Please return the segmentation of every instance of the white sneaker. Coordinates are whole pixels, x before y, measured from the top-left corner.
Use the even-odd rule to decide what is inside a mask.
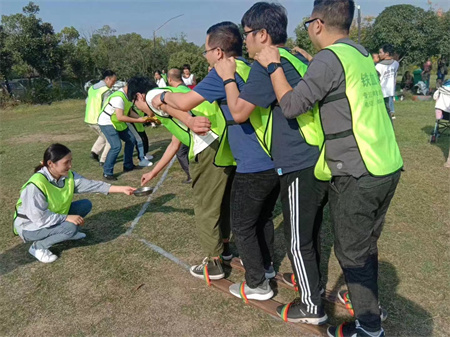
[[[249,288],[246,283],[244,286],[244,292],[248,300],[249,299],[264,301],[273,297],[274,295],[273,291],[270,286],[269,281],[266,279],[262,284],[255,288]],[[241,287],[242,283],[233,283],[229,288],[230,293],[237,297],[242,298],[241,291]]]
[[[149,153],[147,153],[144,157],[145,159],[149,161],[155,158],[154,157],[154,156]]]
[[[32,255],[41,262],[46,263],[50,263],[55,261],[58,257],[54,254],[48,249],[38,249],[34,248],[34,244],[32,244],[29,249],[29,253]]]
[[[69,239],[72,240],[77,240],[84,239],[86,236],[86,234],[81,232],[77,232],[74,236]]]
[[[139,166],[144,167],[149,167],[153,165],[153,163],[151,161],[144,159],[139,162]]]

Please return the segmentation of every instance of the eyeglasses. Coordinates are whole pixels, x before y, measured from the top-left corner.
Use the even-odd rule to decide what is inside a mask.
[[[222,50],[223,49],[219,47],[216,47],[212,48],[208,50],[203,51],[202,54],[203,56],[207,56],[205,55],[210,51],[217,49],[218,49]],[[185,69],[187,69],[186,67]]]
[[[308,30],[310,24],[315,21],[318,20],[323,24],[324,24],[324,21],[322,19],[318,18],[315,18],[305,21],[303,25],[304,25],[305,30]]]
[[[254,29],[246,32],[244,31],[242,35],[242,39],[245,40],[246,40],[248,34],[256,32],[261,30],[263,29]]]

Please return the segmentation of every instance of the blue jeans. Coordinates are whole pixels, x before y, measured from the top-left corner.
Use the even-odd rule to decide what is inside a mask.
[[[107,156],[103,167],[104,175],[113,175],[113,170],[118,156],[121,150],[122,146],[121,139],[125,142],[123,165],[124,169],[132,169],[134,165],[132,155],[133,157],[133,152],[134,146],[136,142],[135,138],[128,128],[122,131],[118,131],[111,125],[100,125],[101,130],[107,139],[111,147],[110,151],[109,151]]]
[[[55,244],[72,239],[74,235],[79,231],[79,226],[67,221],[61,223],[47,228],[43,228],[39,230],[31,231],[23,230],[22,235],[25,241],[30,242],[34,242],[35,249],[47,249]],[[79,215],[84,218],[92,209],[92,205],[91,201],[87,199],[72,202],[68,215]]]

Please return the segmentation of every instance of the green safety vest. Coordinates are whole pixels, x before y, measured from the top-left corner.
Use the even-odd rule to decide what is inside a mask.
[[[102,113],[104,113],[110,116],[112,122],[114,127],[117,131],[122,131],[127,129],[127,126],[125,122],[118,121],[115,111],[112,115],[110,115],[104,111],[105,107],[109,104],[110,100],[114,97],[120,97],[123,99],[124,103],[124,115],[127,116],[133,104],[134,103],[130,102],[124,93],[120,91],[116,91],[108,97],[103,106]]]
[[[67,215],[69,211],[73,199],[74,191],[74,177],[72,171],[69,170],[68,176],[65,180],[64,187],[60,188],[50,183],[45,175],[41,173],[36,173],[21,187],[20,193],[30,184],[34,184],[44,195],[48,203],[48,209],[54,213]],[[17,210],[22,204],[20,197],[16,204],[14,216],[14,221],[18,215]],[[13,228],[15,234],[17,235],[15,228]]]
[[[352,128],[335,135],[325,135],[325,144],[322,149],[318,164],[315,171],[319,177],[331,179],[331,171],[327,165],[325,155],[327,138],[337,139],[347,137],[350,133],[354,136],[363,161],[369,173],[374,176],[384,176],[394,173],[402,168],[403,162],[396,140],[392,124],[386,111],[383,96],[371,55],[365,56],[354,47],[344,43],[337,43],[326,48],[334,53],[340,61],[344,70],[346,87],[345,95],[349,103],[352,120]]]
[[[134,125],[137,131],[140,132],[145,132],[145,128],[143,123],[134,123]],[[133,105],[132,110],[141,117],[147,117],[147,116],[144,112],[140,110],[135,106],[134,107]]]
[[[219,167],[232,166],[236,166],[227,138],[227,125],[226,120],[217,102],[210,103],[205,101],[200,104],[191,110],[191,113],[195,116],[203,116],[208,118],[211,123],[211,131],[217,135],[218,135],[219,145],[215,155],[214,164]],[[194,138],[191,134],[191,131],[180,121],[175,118],[157,115],[157,118],[165,125],[168,130],[184,144],[189,146],[189,152],[188,156],[190,162],[195,159],[194,150]],[[158,88],[168,91],[186,93],[192,90],[181,84],[180,86],[175,87]]]
[[[109,90],[110,90],[106,85],[94,90],[94,86],[91,86],[88,91],[88,97],[86,106],[85,117],[85,122],[91,124],[97,124],[98,117],[102,111],[102,102],[103,94]]]

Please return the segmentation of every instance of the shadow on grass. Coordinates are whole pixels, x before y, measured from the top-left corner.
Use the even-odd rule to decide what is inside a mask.
[[[74,248],[94,245],[114,240],[127,231],[129,222],[133,220],[141,209],[145,201],[141,203],[133,206],[120,209],[102,212],[86,217],[86,225],[80,230],[88,235],[86,238],[78,241],[67,241],[57,244],[51,248],[52,252],[59,256],[63,251]],[[0,254],[0,276],[7,274],[20,267],[38,261],[28,253],[30,243],[20,244]],[[169,206],[164,206],[164,204],[175,198],[175,194],[165,194],[151,201],[154,211],[166,213],[174,213],[179,212],[193,215],[193,209],[180,209]]]
[[[422,307],[416,303],[402,296],[397,293],[397,288],[400,282],[395,266],[386,261],[379,261],[379,300],[382,307],[388,311],[388,319],[382,323],[383,327],[386,331],[386,335],[395,336],[432,336],[434,324],[432,315]],[[342,273],[339,278],[330,290],[335,294],[340,290],[345,283]],[[331,316],[335,316],[335,312],[330,312]],[[411,297],[416,297],[413,293]]]
[[[440,135],[437,139],[435,143],[430,143],[430,145],[436,146],[442,150],[444,158],[444,162],[446,160],[449,154],[450,140],[450,132],[448,129],[445,133]],[[427,125],[429,126],[423,126],[422,131],[429,136],[428,138],[428,142],[430,142],[430,138],[432,133],[434,129],[434,126],[433,126]]]

